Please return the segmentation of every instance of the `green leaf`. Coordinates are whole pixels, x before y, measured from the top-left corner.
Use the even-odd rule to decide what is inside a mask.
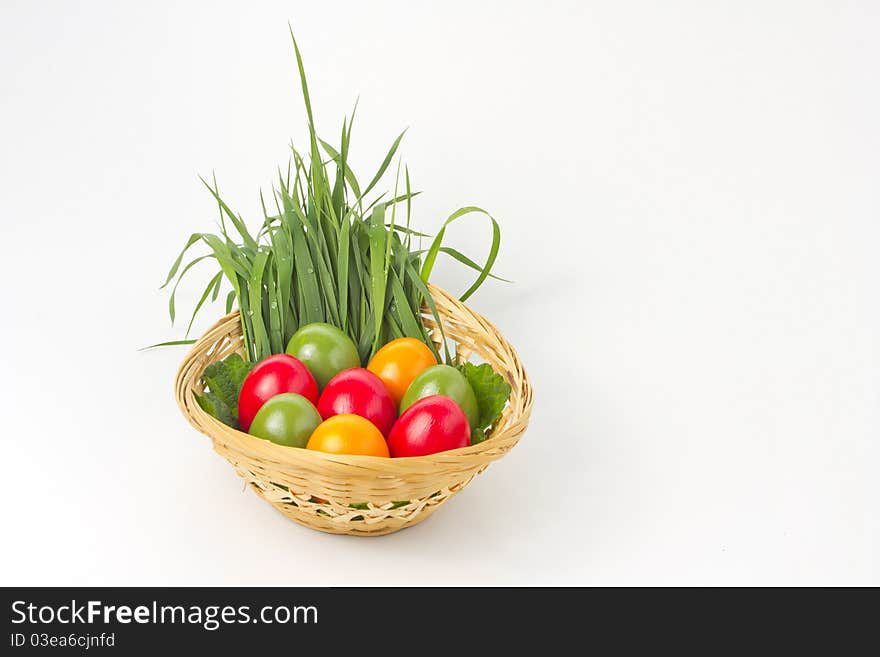
[[[233,353],[222,360],[213,363],[206,367],[202,377],[207,389],[206,395],[195,395],[204,410],[219,420],[232,427],[238,428],[237,406],[239,393],[243,382],[250,370],[250,366],[244,361],[238,353]]]
[[[211,392],[207,392],[202,395],[194,394],[196,400],[203,410],[220,421],[229,426],[238,429],[239,425],[237,415],[233,413],[232,409],[217,395]]]
[[[479,416],[477,426],[472,434],[472,444],[476,444],[486,439],[491,429],[500,416],[509,398],[511,391],[511,387],[501,375],[495,372],[489,364],[485,363],[478,365],[466,362],[458,367],[472,387],[477,400]]]

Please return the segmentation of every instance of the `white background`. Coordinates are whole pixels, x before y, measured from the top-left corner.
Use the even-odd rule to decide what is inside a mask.
[[[0,13],[0,262],[2,269],[2,441],[0,583],[148,585],[567,584],[880,584],[879,442],[880,434],[880,220],[880,4],[874,2],[334,3],[51,3],[4,0]],[[216,171],[225,198],[251,221],[258,219],[260,186],[268,190],[277,165],[287,166],[289,140],[304,144],[305,122],[287,30],[288,18],[300,38],[321,133],[335,142],[344,115],[361,95],[353,144],[355,169],[366,179],[400,129],[411,126],[402,148],[418,189],[415,222],[429,232],[460,204],[482,204],[503,223],[503,246],[496,270],[516,284],[488,283],[472,300],[517,346],[537,389],[532,423],[521,444],[423,525],[380,539],[325,536],[289,522],[243,487],[233,470],[179,414],[171,385],[183,349],[137,352],[144,344],[181,337],[185,326],[169,327],[166,295],[157,289],[187,235],[216,227],[216,208],[196,177]],[[489,230],[477,221],[451,230],[452,241],[474,257],[484,254]],[[178,304],[183,322],[209,272],[202,269],[183,290]],[[434,280],[456,291],[468,285],[467,273],[444,265]],[[223,311],[219,305],[196,322],[196,334]]]

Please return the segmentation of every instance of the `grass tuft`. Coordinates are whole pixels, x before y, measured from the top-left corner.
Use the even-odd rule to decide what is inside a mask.
[[[284,350],[291,336],[303,324],[326,321],[340,328],[352,338],[364,363],[388,340],[404,336],[417,338],[437,352],[419,318],[424,304],[444,331],[426,284],[440,252],[479,273],[461,299],[468,299],[490,276],[499,249],[501,233],[497,222],[486,210],[473,206],[462,207],[449,215],[427,250],[413,250],[412,237],[431,237],[411,227],[412,201],[420,192],[412,190],[409,168],[404,166],[401,191],[401,164],[398,156],[392,199],[385,200],[386,192],[371,194],[383,180],[407,130],[396,137],[369,183],[363,190],[350,166],[350,142],[357,102],[351,115],[343,120],[339,148],[318,137],[301,51],[290,29],[309,129],[309,154],[304,158],[292,144],[286,176],[280,169],[273,191],[275,214],[270,214],[261,190],[262,215],[259,231],[252,235],[243,219],[222,199],[216,177],[201,180],[218,205],[220,234],[198,233],[191,235],[171,267],[162,288],[174,282],[169,300],[169,313],[173,324],[176,315],[175,296],[179,283],[197,263],[213,259],[219,268],[205,288],[190,319],[188,331],[208,300],[216,301],[223,285],[230,288],[224,300],[227,313],[238,304],[248,361],[254,362]],[[481,266],[456,249],[442,245],[448,224],[468,215],[483,215],[491,221],[494,236],[485,262]],[[208,250],[183,264],[187,253],[200,243]],[[405,225],[398,218],[398,204],[405,204]],[[191,344],[191,340],[177,340],[156,345]]]

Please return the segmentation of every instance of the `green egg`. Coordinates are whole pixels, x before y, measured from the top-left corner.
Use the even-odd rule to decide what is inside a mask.
[[[351,338],[338,328],[326,323],[310,323],[297,330],[291,338],[287,346],[286,352],[303,362],[314,377],[320,389],[324,388],[332,377],[344,370],[361,366],[357,348]]]
[[[402,398],[399,410],[401,414],[414,403],[420,399],[434,395],[442,395],[450,398],[460,406],[465,414],[472,429],[476,426],[479,419],[477,400],[472,388],[462,373],[454,367],[440,364],[423,370],[413,381]]]
[[[247,433],[281,445],[305,448],[310,436],[322,420],[314,405],[303,396],[293,393],[283,393],[270,398],[258,411]]]

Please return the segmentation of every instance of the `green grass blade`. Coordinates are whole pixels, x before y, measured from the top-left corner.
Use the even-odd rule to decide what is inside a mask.
[[[263,276],[269,255],[267,250],[259,250],[256,255],[248,284],[249,300],[249,310],[248,314],[251,320],[253,328],[254,346],[258,360],[267,357],[271,352],[270,342],[265,325],[262,311],[263,291]]]
[[[386,313],[384,320],[382,333],[380,343],[384,344],[394,339],[405,337],[405,334],[401,328],[394,314]]]
[[[449,352],[441,317],[434,301],[419,273],[412,265],[408,263],[405,270],[406,277],[421,296],[427,306],[438,326],[440,331],[445,355],[445,361],[442,360],[433,343],[433,341],[429,341],[429,345],[437,358],[439,362],[451,363],[452,359]]]
[[[285,344],[294,330],[292,326],[292,314],[290,308],[290,293],[292,285],[293,267],[291,248],[288,232],[282,228],[272,232],[270,236],[273,252],[274,287],[276,291],[279,314],[279,326],[282,338]]]
[[[221,270],[210,280],[194,310],[184,337],[188,337],[196,316],[208,297],[213,291],[215,287],[219,287],[223,274]]]
[[[233,272],[247,278],[249,274],[248,268],[241,262],[233,257],[232,252],[229,245],[220,240],[216,235],[207,234],[203,234],[202,239],[212,250],[216,259],[227,274],[227,277],[231,280]]]
[[[421,273],[422,280],[428,282],[432,270],[447,227],[451,222],[471,212],[482,211],[478,208],[474,207],[463,207],[455,211],[445,220],[426,253]]]
[[[410,250],[412,233],[410,232],[411,220],[411,210],[413,194],[411,188],[411,183],[408,165],[405,168],[406,204],[406,241],[405,246],[408,252]]]
[[[283,324],[281,308],[279,304],[279,297],[276,285],[274,258],[270,257],[267,267],[268,272],[264,277],[265,285],[267,293],[268,310],[267,314],[269,326],[268,328],[270,352],[274,354],[283,352],[286,345],[284,341]]]
[[[172,289],[169,299],[169,313],[172,325],[175,320],[175,297],[177,289],[181,281],[189,270],[197,263],[206,259],[214,257],[211,253],[206,255],[198,256],[186,265],[180,274]]]
[[[172,346],[187,345],[191,345],[198,341],[196,339],[187,339],[183,340],[175,340],[158,343],[144,347],[137,350],[140,351],[144,351],[156,348],[163,347]]]
[[[301,221],[297,216],[297,211],[301,217],[303,212],[294,204],[282,179],[280,194],[283,206],[284,218],[292,240],[298,299],[299,320],[301,324],[325,321],[322,301],[315,272],[315,265],[312,259],[306,240],[306,234],[303,226],[304,216]]]
[[[354,217],[351,224],[350,249],[350,260],[351,264],[349,279],[350,308],[349,315],[351,319],[350,325],[351,335],[355,341],[359,341],[364,331],[368,301],[366,291],[369,278],[369,272],[366,265],[368,258],[368,240],[365,249],[361,245],[361,236],[365,230],[363,221],[358,218]]]
[[[326,182],[323,178],[323,174],[314,118],[310,98],[307,81],[301,54],[291,26],[289,25],[290,34],[294,47],[298,70],[300,77],[304,102],[307,113],[310,140],[311,152],[310,162],[313,179],[322,178],[319,180],[314,180],[315,183],[326,184]]]
[[[495,219],[486,213],[492,224],[493,236],[489,254],[477,278],[474,282],[463,294],[459,296],[459,300],[463,302],[467,300],[483,283],[489,275],[499,252],[501,236],[500,227]]]
[[[459,218],[472,213],[479,213],[485,215],[491,221],[493,232],[493,237],[486,263],[480,269],[480,273],[474,283],[461,295],[460,300],[464,301],[472,295],[487,278],[496,258],[500,245],[500,228],[495,219],[487,211],[475,206],[466,206],[455,211],[445,221],[427,251],[421,272],[422,281],[427,282],[442,244],[446,228],[449,224]]]
[[[185,254],[192,245],[199,241],[202,237],[202,233],[193,233],[187,241],[184,247],[174,262],[170,270],[164,283],[160,288],[161,289],[166,287],[174,277],[178,270]]]
[[[247,300],[242,293],[244,288],[243,284],[247,279],[249,272],[233,259],[228,245],[221,240],[216,235],[206,234],[201,234],[202,240],[212,249],[224,275],[231,284],[238,300],[241,313],[242,332],[244,337],[246,352],[249,358],[253,359],[250,322],[246,314],[247,306]]]
[[[369,239],[370,291],[370,303],[373,315],[373,351],[378,350],[385,302],[386,283],[385,270],[386,248],[385,243],[388,233],[384,225],[385,206],[381,205],[373,209],[368,235]]]
[[[339,306],[339,314],[344,332],[349,333],[348,303],[349,299],[349,268],[350,246],[351,216],[350,210],[342,220],[337,248],[337,294]]]
[[[391,290],[393,302],[392,309],[392,314],[396,315],[405,334],[410,337],[418,337],[427,343],[430,342],[425,334],[423,326],[413,312],[400,278],[395,270],[389,271],[389,285]]]
[[[385,202],[386,209],[387,207],[406,201],[408,206],[411,204],[411,199],[421,194],[423,192],[419,191],[413,192],[407,191],[407,193],[397,196]]]
[[[391,212],[390,231],[385,227],[383,221],[383,230],[386,234],[386,249],[384,265],[384,273],[386,280],[388,273],[391,257],[393,238],[392,240],[393,231],[396,221],[396,210],[397,206],[396,202],[391,205]],[[397,171],[395,181],[394,197],[397,197],[399,178],[400,180],[400,160],[398,159]]]
[[[308,87],[301,54],[291,26],[289,25],[289,29],[294,48],[297,65],[300,77],[303,97],[307,114],[308,121],[310,128],[310,134],[313,141],[315,140],[314,126],[314,122]]]
[[[213,188],[200,176],[199,178],[214,197],[228,218],[229,218],[244,241],[245,245],[252,249],[257,249],[257,243],[248,231],[244,223],[226,204],[220,197],[218,192]],[[225,225],[222,228],[224,235],[226,235]]]
[[[338,166],[342,167],[344,176],[346,181],[351,188],[354,195],[359,198],[362,196],[356,177],[346,162],[343,166],[343,160],[342,156],[334,147],[324,140],[319,140],[322,147]]]
[[[402,139],[406,132],[405,129],[395,140],[377,172],[363,193],[363,197],[367,195],[379,181],[382,177],[387,169],[397,150]]]
[[[310,261],[314,266],[305,272],[324,293],[320,298],[322,307],[328,316],[328,321],[339,327],[338,306],[334,284],[326,258],[326,244],[322,244],[323,232],[317,224],[318,218],[314,215],[310,218],[302,213],[300,209],[294,205],[292,210],[304,228],[303,233],[307,241],[307,247],[310,253]]]
[[[218,202],[218,212],[221,229],[225,235],[226,233],[226,228],[223,208],[221,203]],[[216,173],[212,170],[212,176],[214,187],[214,189],[219,197],[219,185],[217,181]]]
[[[441,246],[438,252],[449,256],[468,267],[476,271],[481,272],[484,268],[453,247]],[[510,283],[515,282],[489,272],[488,277],[501,282]],[[425,250],[413,251],[412,255],[420,255],[425,253]]]
[[[345,184],[344,173],[344,168],[346,152],[346,133],[347,121],[345,118],[343,121],[341,141],[341,164],[337,166],[336,176],[332,192],[332,206],[337,217],[342,216],[342,206],[344,198],[344,188]]]
[[[406,226],[397,225],[393,227],[394,231],[401,233],[407,236],[408,240],[412,236],[428,238],[432,238],[432,235],[414,230]],[[409,241],[407,241],[406,248],[409,249]],[[391,228],[391,226],[386,224],[387,227]],[[426,251],[421,251],[418,253],[423,253]]]

